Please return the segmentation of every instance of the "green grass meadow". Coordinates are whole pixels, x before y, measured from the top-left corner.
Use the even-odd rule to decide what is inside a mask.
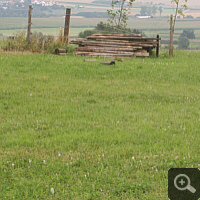
[[[97,58],[97,62],[84,62],[84,57],[76,57],[71,55],[63,56],[58,56],[47,54],[30,54],[24,55],[0,54],[0,142],[0,199],[67,199],[71,200],[122,199],[138,199],[142,200],[167,199],[168,169],[174,167],[195,168],[200,166],[199,156],[200,152],[199,146],[200,140],[200,52],[176,51],[174,58],[169,58],[166,52],[162,52],[159,58],[147,58],[127,59],[123,62],[116,62],[116,65],[108,66],[99,63],[109,60],[102,58]]]

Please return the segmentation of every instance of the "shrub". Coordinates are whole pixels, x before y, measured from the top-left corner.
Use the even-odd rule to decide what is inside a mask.
[[[189,43],[189,39],[188,39],[186,34],[185,33],[181,33],[180,38],[179,36],[178,48],[181,49],[187,49],[189,45],[190,41]]]
[[[187,15],[186,18],[190,18],[193,19],[195,18],[191,15]]]
[[[195,39],[195,37],[194,30],[184,30],[183,33],[186,34],[187,38],[190,39]]]
[[[28,51],[26,50],[33,52],[50,52],[54,51],[55,48],[67,48],[67,44],[64,40],[63,33],[62,35],[63,30],[61,30],[60,33],[59,37],[56,41],[53,36],[49,35],[43,35],[42,33],[34,32],[31,36],[30,42],[28,42],[26,37],[26,33],[25,31],[15,34],[14,37],[11,37],[6,40],[5,45],[3,48],[5,51]]]
[[[4,50],[9,51],[15,50],[18,51],[23,51],[27,49],[28,44],[26,38],[25,39],[26,35],[25,32],[21,32],[16,34],[15,35],[14,37],[10,37],[6,40],[6,44],[5,45]]]
[[[142,31],[135,29],[131,30],[130,28],[122,28],[118,29],[114,27],[110,26],[108,25],[110,24],[106,24],[102,22],[101,22],[99,23],[98,23],[96,27],[94,28],[96,29],[90,30],[85,30],[84,32],[80,32],[78,36],[78,37],[83,38],[88,37],[86,36],[91,36],[91,35],[96,33],[107,34],[121,33],[122,34],[143,34],[141,35],[146,36]]]
[[[91,36],[93,34],[97,32],[94,30],[86,30],[83,32],[81,31],[78,36],[80,38],[86,38],[87,36]]]

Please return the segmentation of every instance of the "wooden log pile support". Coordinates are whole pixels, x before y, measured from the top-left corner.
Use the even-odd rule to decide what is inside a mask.
[[[55,54],[58,55],[66,55],[67,54],[67,50],[66,49],[62,49],[58,48],[59,49],[55,49]]]
[[[156,56],[158,56],[159,52],[159,39],[160,41],[159,35],[155,38],[142,37],[142,35],[140,34],[133,34],[129,35],[125,34],[94,34],[91,36],[89,36],[85,39],[81,39],[79,38],[70,42],[70,44],[75,44],[79,45],[74,53],[74,55],[90,56],[94,56],[107,57],[113,56],[114,57],[148,57],[152,54],[152,50],[156,47]]]

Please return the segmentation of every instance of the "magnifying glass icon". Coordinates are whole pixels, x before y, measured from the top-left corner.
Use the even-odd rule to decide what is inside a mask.
[[[188,190],[192,193],[195,193],[196,191],[196,189],[190,185],[191,183],[190,179],[187,175],[183,174],[180,174],[176,176],[174,180],[174,185],[177,189],[182,191],[184,190]],[[181,186],[181,187],[177,185],[178,182]],[[181,176],[182,179],[178,180]],[[187,179],[186,180],[186,181],[183,180]]]

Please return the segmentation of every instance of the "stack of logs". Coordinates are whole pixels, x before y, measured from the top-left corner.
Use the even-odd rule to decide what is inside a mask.
[[[78,44],[79,46],[74,53],[75,55],[90,56],[103,56],[124,57],[148,57],[152,54],[152,50],[157,47],[158,50],[159,44],[159,36],[156,38],[150,38],[144,37],[143,38],[141,34],[133,34],[129,35],[123,34],[95,34],[91,36],[89,36],[85,39],[81,39],[79,38],[70,42],[72,44]]]
[[[66,49],[62,49],[58,48],[56,49],[55,50],[55,54],[58,55],[66,55],[67,54],[67,50]]]

